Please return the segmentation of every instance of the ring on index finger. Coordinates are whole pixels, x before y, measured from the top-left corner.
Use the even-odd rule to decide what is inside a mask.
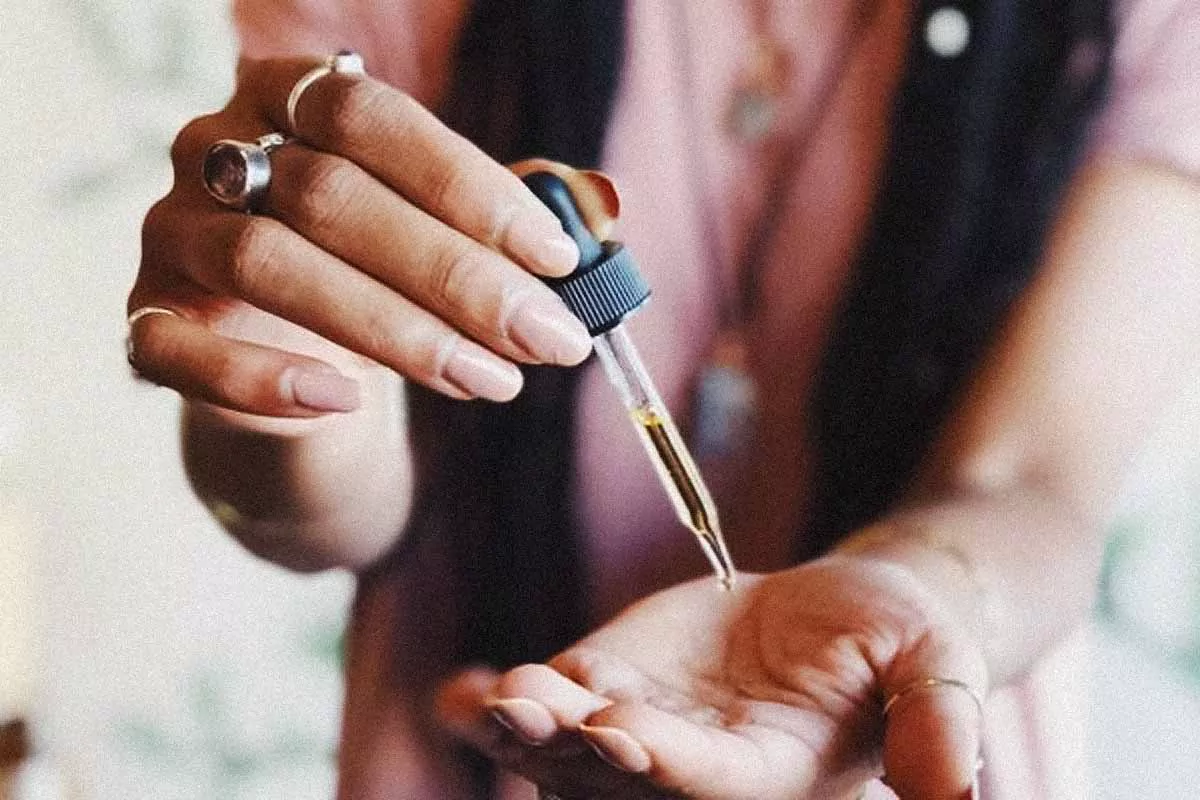
[[[290,90],[286,106],[286,115],[289,131],[295,134],[297,127],[296,115],[298,104],[305,91],[318,80],[332,73],[338,73],[356,75],[366,75],[362,56],[353,51],[343,50],[328,57],[324,61],[301,76]]]
[[[208,148],[203,160],[202,178],[205,189],[216,201],[229,208],[250,212],[256,211],[265,199],[271,178],[270,152],[288,142],[287,138],[281,133],[273,132],[264,135],[249,143],[230,139],[219,140]]]

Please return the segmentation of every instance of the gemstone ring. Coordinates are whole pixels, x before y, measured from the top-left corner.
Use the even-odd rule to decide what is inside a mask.
[[[271,177],[270,152],[288,142],[287,137],[277,131],[263,135],[250,143],[229,139],[220,140],[209,147],[203,160],[202,176],[205,189],[213,198],[226,207],[251,213],[259,209],[266,197]]]

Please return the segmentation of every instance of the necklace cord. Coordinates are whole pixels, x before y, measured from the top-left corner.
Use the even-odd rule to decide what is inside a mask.
[[[842,85],[850,61],[868,31],[878,19],[883,6],[882,0],[859,0],[835,57],[823,71],[816,91],[803,117],[805,122],[801,130],[793,137],[769,183],[762,210],[751,226],[750,235],[742,254],[734,259],[736,266],[734,291],[728,286],[726,266],[722,262],[716,212],[712,196],[712,183],[702,147],[694,147],[693,167],[689,172],[693,192],[700,200],[703,232],[706,242],[708,272],[718,287],[720,327],[742,325],[759,306],[764,256],[786,208],[782,195],[811,150],[816,133],[827,117],[835,94]],[[671,6],[676,32],[677,54],[686,101],[685,108],[690,140],[703,142],[701,121],[698,115],[699,93],[694,79],[695,47],[689,30],[685,0],[673,0]],[[759,13],[758,24],[766,24],[766,13]]]

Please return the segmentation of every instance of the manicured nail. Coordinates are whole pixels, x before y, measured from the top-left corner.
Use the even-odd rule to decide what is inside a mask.
[[[524,743],[535,746],[543,745],[554,736],[558,729],[557,723],[547,707],[536,701],[524,698],[490,700],[487,705],[493,716]]]
[[[579,730],[594,751],[606,762],[618,769],[626,772],[638,774],[648,772],[652,766],[650,755],[645,747],[624,731],[612,727],[580,725]]]
[[[505,402],[515,397],[522,387],[523,378],[519,369],[475,345],[464,343],[457,348],[446,363],[443,377],[456,388],[471,397],[479,397],[499,402]]]
[[[356,381],[346,377],[331,367],[321,366],[306,366],[286,370],[283,374],[281,382],[284,394],[300,405],[316,411],[333,412],[348,412],[357,409],[361,403],[359,386]]]
[[[591,351],[592,342],[585,326],[555,297],[535,297],[521,304],[514,313],[510,325],[510,334],[515,342],[533,358],[542,363],[556,364],[566,366],[577,364],[584,360]]]
[[[513,255],[526,265],[550,276],[562,276],[568,274],[576,268],[580,259],[580,252],[574,240],[564,232],[555,217],[542,213],[540,208],[536,214],[531,214],[514,225],[508,241]]]

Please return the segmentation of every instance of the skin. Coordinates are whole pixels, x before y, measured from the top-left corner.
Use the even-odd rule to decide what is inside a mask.
[[[978,748],[979,714],[970,694],[951,687],[907,693],[883,721],[881,700],[928,676],[956,677],[982,692],[1017,676],[1088,614],[1114,496],[1131,455],[1195,362],[1200,333],[1200,187],[1156,164],[1094,160],[1076,178],[1048,247],[1040,276],[1021,301],[953,416],[904,507],[827,558],[767,575],[744,575],[736,591],[722,595],[708,578],[653,594],[545,665],[526,665],[501,675],[477,669],[447,681],[437,707],[448,730],[566,797],[690,797],[708,800],[839,797],[881,773],[903,799],[968,797]],[[568,272],[575,253],[555,235],[556,223],[507,168],[490,161],[403,94],[369,78],[330,76],[315,83],[299,103],[297,141],[273,153],[273,183],[264,215],[248,216],[217,208],[198,186],[199,163],[208,142],[286,127],[283,100],[310,60],[244,63],[236,96],[224,110],[185,128],[175,146],[176,186],[146,217],[144,259],[128,307],[169,306],[182,316],[144,316],[130,333],[136,370],[184,395],[186,462],[197,493],[250,550],[299,569],[363,568],[394,544],[407,516],[413,478],[400,410],[401,376],[457,398],[509,399],[521,388],[516,362],[574,364],[588,355],[587,337],[535,277]],[[600,225],[616,204],[602,181],[565,170]]]

